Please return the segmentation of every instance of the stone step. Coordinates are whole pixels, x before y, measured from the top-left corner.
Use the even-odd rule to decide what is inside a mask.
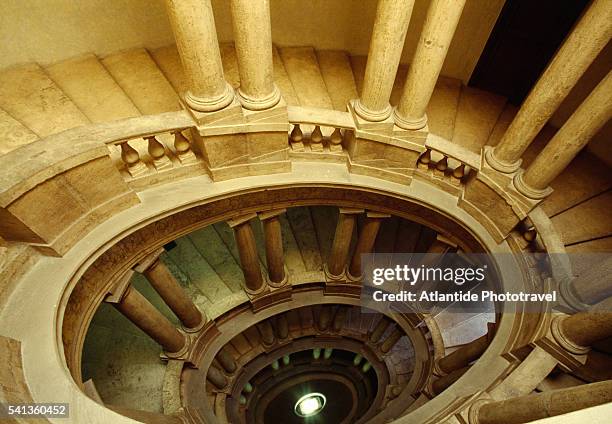
[[[187,236],[176,240],[176,246],[168,251],[168,255],[187,277],[189,281],[186,285],[193,285],[212,303],[218,302],[229,296],[232,292],[210,264],[204,259],[191,239]]]
[[[39,137],[21,123],[15,119],[8,113],[0,108],[0,155],[5,154],[19,147],[30,143],[39,139]]]
[[[75,127],[88,124],[89,120],[70,99],[37,64],[32,63],[22,66],[9,68],[0,72],[0,107],[36,135],[42,138]]]
[[[160,69],[145,49],[134,49],[112,54],[102,59],[103,64],[113,77],[117,83],[130,98],[141,113],[147,115],[179,110],[180,106],[178,96]]]
[[[330,253],[334,237],[339,212],[337,207],[325,206],[319,206],[310,208],[322,260],[326,263]]]
[[[495,146],[497,145],[508,128],[518,111],[518,107],[511,104],[507,103],[503,110],[498,119],[486,144],[488,145]]]
[[[307,271],[307,269],[295,234],[293,233],[291,225],[285,213],[279,217],[281,225],[285,263],[290,274],[295,274]]]
[[[288,106],[299,106],[299,101],[293,85],[285,67],[277,47],[273,45],[273,66],[274,80]]]
[[[151,56],[161,71],[177,93],[181,93],[187,90],[187,83],[184,72],[176,44],[170,45],[154,49],[150,51]]]
[[[355,81],[358,94],[361,95],[363,88],[363,83],[367,61],[367,56],[351,56],[350,59],[353,75]]]
[[[610,206],[612,203],[612,190],[607,191],[578,204],[574,207],[554,216],[551,220],[562,239],[565,244],[573,244],[610,236],[612,235],[612,215],[610,212]]]
[[[427,109],[428,124],[430,132],[451,141],[453,134],[461,90],[461,81],[457,79],[442,77],[439,77]]]
[[[235,88],[239,88],[240,84],[239,67],[234,45],[233,43],[220,43],[220,50],[223,67],[224,75],[225,79]]]
[[[301,106],[332,109],[332,103],[322,76],[315,52],[312,47],[285,47],[279,49],[280,54],[285,68],[295,90],[299,102]]]
[[[441,328],[441,332],[445,348],[464,345],[480,337],[488,332],[487,322],[495,322],[495,312],[485,312],[472,316],[451,328]]]
[[[358,97],[357,90],[348,53],[341,51],[319,50],[316,52],[322,75],[334,109],[345,112],[349,101]]]
[[[506,101],[504,97],[485,91],[470,87],[463,87],[459,101],[452,142],[465,148],[475,153],[480,153],[481,148],[485,145],[491,134],[505,105]]]
[[[318,271],[323,269],[323,263],[311,214],[309,208],[305,207],[293,207],[286,210],[287,221],[290,226],[296,242],[301,254],[306,271]]]
[[[100,62],[96,56],[92,55],[84,56],[57,63],[46,68],[47,73],[53,80],[87,117],[93,123],[105,122],[132,117],[140,115],[139,111],[121,88]]]
[[[555,190],[541,205],[544,210],[549,216],[553,216],[586,200],[612,188],[612,176],[609,167],[598,158],[584,149],[570,164],[550,185]]]

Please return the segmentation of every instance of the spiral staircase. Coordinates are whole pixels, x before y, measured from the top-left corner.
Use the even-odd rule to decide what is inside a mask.
[[[605,272],[568,259],[567,254],[612,252],[611,175],[608,164],[586,150],[578,149],[571,163],[553,179],[545,198],[534,199],[512,188],[512,177],[489,166],[486,157],[520,118],[520,110],[498,95],[462,84],[461,80],[434,75],[435,86],[426,104],[427,125],[415,130],[362,117],[355,104],[372,80],[376,44],[373,40],[369,57],[312,47],[271,47],[272,76],[282,100],[256,111],[238,103],[248,62],[241,41],[217,44],[223,77],[232,88],[230,104],[213,111],[194,110],[185,95],[194,90],[183,39],[185,27],[174,30],[179,46],[121,51],[103,56],[91,54],[46,66],[31,63],[0,70],[0,356],[8,366],[0,371],[0,401],[7,403],[69,402],[70,419],[38,419],[42,422],[107,423],[233,423],[304,422],[293,414],[293,394],[304,387],[327,393],[328,404],[317,422],[426,423],[605,422],[611,411],[612,320],[600,292],[581,293],[581,281],[601,276],[608,296]],[[433,253],[487,253],[511,258],[496,266],[503,288],[529,291],[558,290],[560,302],[501,312],[499,305],[487,304],[477,312],[391,313],[361,307],[360,256],[367,252],[392,254]],[[552,144],[561,131],[546,124],[523,154],[521,167],[529,172],[546,145]],[[400,108],[411,69],[402,64],[391,74],[390,106]],[[601,37],[605,46],[612,32],[608,23]],[[378,8],[397,7],[392,1],[381,0]],[[24,417],[8,422],[38,422]],[[255,29],[244,36],[259,38]]]

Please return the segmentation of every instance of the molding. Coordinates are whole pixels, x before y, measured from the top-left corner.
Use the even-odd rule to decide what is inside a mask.
[[[273,82],[273,89],[271,93],[264,97],[260,98],[250,96],[244,93],[240,86],[237,90],[237,96],[239,100],[243,107],[249,110],[258,111],[268,109],[273,107],[277,105],[281,99],[281,93],[277,86]]]
[[[222,109],[229,105],[234,100],[235,94],[233,88],[229,83],[225,82],[225,89],[219,96],[210,98],[204,98],[193,95],[190,91],[186,91],[184,95],[185,103],[192,109],[199,112],[214,112]]]
[[[420,118],[415,118],[415,119],[403,117],[398,113],[398,109],[394,107],[393,112],[393,117],[396,125],[402,129],[411,130],[419,130],[424,128],[427,126],[428,118],[426,113]]]
[[[515,162],[508,162],[498,159],[495,155],[493,146],[484,146],[483,149],[484,153],[484,157],[488,165],[497,171],[507,174],[511,174],[519,170],[522,162],[522,158]]]
[[[135,271],[141,274],[143,274],[157,262],[161,254],[165,252],[165,248],[161,248],[156,250],[150,254],[137,264],[133,269]]]

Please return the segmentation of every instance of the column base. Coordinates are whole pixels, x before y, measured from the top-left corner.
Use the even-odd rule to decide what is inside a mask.
[[[273,107],[277,105],[281,99],[281,95],[280,91],[274,83],[273,87],[273,91],[268,95],[262,98],[257,98],[250,96],[246,94],[238,87],[237,94],[238,98],[242,106],[246,109],[256,111],[268,109]]]
[[[394,108],[393,115],[395,122],[397,126],[403,129],[410,130],[418,130],[423,128],[427,126],[428,119],[426,114],[419,118],[409,118],[401,116],[398,112],[397,108]]]
[[[390,117],[393,110],[390,104],[387,104],[383,110],[378,111],[372,110],[368,108],[363,105],[360,99],[357,99],[354,104],[354,109],[357,114],[362,118],[368,121],[377,122],[383,121]]]
[[[489,166],[498,171],[503,173],[510,174],[516,172],[520,167],[522,162],[522,158],[514,162],[509,162],[501,160],[496,157],[494,153],[494,148],[490,146],[484,146],[484,155],[485,159]]]
[[[289,274],[288,269],[286,265],[285,264],[283,268],[284,270],[284,275],[283,279],[279,282],[275,282],[271,280],[270,279],[268,275],[267,277],[267,282],[270,287],[275,288],[280,288],[284,286],[288,283],[288,278]]]
[[[184,99],[187,105],[192,109],[201,112],[213,112],[224,108],[232,102],[235,96],[233,88],[227,82],[226,84],[224,92],[219,96],[212,98],[203,98],[195,96],[189,91],[185,92]]]
[[[202,318],[200,324],[194,327],[189,327],[181,326],[182,329],[187,333],[196,333],[200,331],[208,322],[207,318],[204,312],[200,311]]]
[[[563,321],[568,317],[561,315],[553,318],[551,325],[551,332],[555,340],[558,344],[569,352],[576,355],[585,355],[590,351],[590,347],[580,346],[569,340],[567,338],[563,332],[562,327],[561,328]]]
[[[486,399],[478,399],[469,407],[468,412],[468,423],[471,424],[479,424],[479,420],[478,417],[480,408],[485,405],[492,402],[492,400]]]
[[[520,169],[513,179],[513,184],[517,191],[531,199],[538,200],[543,199],[552,193],[553,189],[549,187],[542,189],[536,189],[531,187],[525,183],[524,178],[524,171]]]

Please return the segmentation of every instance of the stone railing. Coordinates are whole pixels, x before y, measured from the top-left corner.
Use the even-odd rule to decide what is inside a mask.
[[[185,211],[185,224],[175,228],[169,218],[180,199],[163,188],[182,179],[200,177],[198,186],[186,185],[180,201],[183,208],[212,201],[217,195],[232,196],[232,189],[246,193],[245,188],[237,184],[221,189],[214,175],[208,172],[210,164],[198,147],[208,148],[206,143],[188,143],[189,132],[198,125],[187,112],[174,112],[78,128],[27,145],[0,158],[0,236],[5,239],[9,250],[26,245],[34,248],[40,256],[22,262],[27,268],[46,261],[47,256],[64,256],[67,275],[46,274],[49,281],[45,287],[56,291],[48,297],[51,310],[58,313],[53,304],[62,303],[84,270],[98,255],[91,247],[106,250],[131,231],[137,243],[128,240],[108,255],[108,268],[99,268],[100,273],[108,276],[123,271],[142,258],[130,257],[124,260],[127,246],[139,251],[154,242],[161,244],[212,219],[225,219],[238,212],[229,202],[198,212]],[[345,181],[338,181],[338,174],[323,175],[318,171],[308,176],[310,184],[328,186],[344,185],[349,188],[361,185],[431,206],[427,213],[439,207],[463,225],[452,224],[441,215],[433,220],[435,226],[466,239],[471,237],[464,227],[471,228],[491,251],[508,250],[508,245],[498,244],[477,221],[456,204],[468,175],[479,173],[479,156],[459,148],[445,140],[430,135],[421,144],[370,133],[357,129],[349,113],[289,107],[285,145],[296,141],[300,130],[310,138],[306,145],[321,143],[324,153],[341,157],[347,165]],[[483,356],[463,377],[474,382],[470,386],[454,385],[414,413],[413,419],[438,416],[452,403],[457,411],[462,405],[455,402],[459,397],[467,402],[477,388],[490,385],[521,362],[517,359],[507,360],[509,352],[530,339],[529,335],[517,338],[524,326],[527,333],[533,334],[531,327],[518,315],[502,316],[497,328],[497,335]],[[259,168],[246,179],[244,185],[273,186],[278,183],[288,188],[304,182],[292,176],[291,165],[299,170],[301,179],[316,155],[303,162],[299,156],[280,172],[260,182],[255,179],[269,168]],[[411,178],[418,177],[437,184],[435,170],[432,178],[428,178],[430,167],[419,177],[419,165],[427,155],[439,173],[444,164],[444,184],[458,188],[458,192],[444,189],[445,202],[437,206],[435,196],[422,184],[414,190],[410,185]],[[412,205],[396,203],[383,204],[381,199],[369,199],[358,193],[354,198],[359,207],[377,209],[410,219],[418,214]],[[401,172],[389,171],[387,159],[360,159],[357,143],[363,141],[367,146],[379,143],[390,149],[393,163],[401,163],[402,180],[395,177]],[[76,261],[74,247],[99,227],[104,227],[107,235],[96,234],[96,239]],[[218,126],[210,137],[244,137],[235,128]],[[504,280],[519,285],[523,277],[506,269]],[[280,208],[295,204],[296,199],[288,195],[285,200],[274,199]],[[142,221],[153,223],[160,217],[167,217],[154,231],[143,226]],[[318,188],[312,193],[305,193],[313,199],[323,199],[325,190]],[[114,227],[121,222],[120,230],[104,223],[115,215],[120,215],[123,221],[114,220]],[[37,277],[35,272],[28,274],[20,273],[20,284]],[[406,164],[392,156],[397,152],[406,152]],[[31,354],[23,358],[35,377]],[[547,239],[542,241],[548,250],[559,244]],[[145,190],[159,193],[153,197],[139,195]],[[66,351],[70,355],[74,354],[72,366],[78,366],[78,354]],[[349,206],[336,198],[325,202]],[[242,202],[265,201],[264,197],[252,201],[243,195]],[[540,226],[536,213],[534,224]],[[248,132],[250,127],[246,125],[241,129]],[[329,161],[322,157],[321,166]],[[58,373],[66,366],[59,364]],[[16,306],[6,308],[7,314]],[[106,289],[102,283],[100,293]]]

